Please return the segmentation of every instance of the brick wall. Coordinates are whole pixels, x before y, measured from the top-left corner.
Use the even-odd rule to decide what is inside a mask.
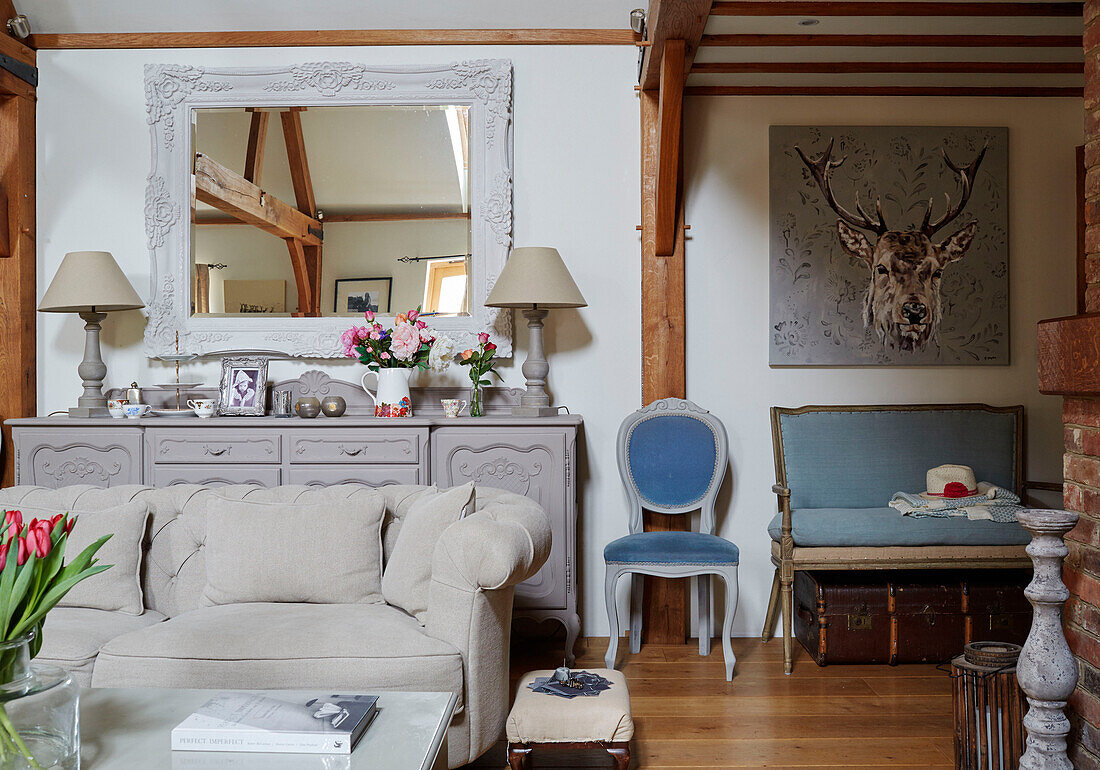
[[[1072,594],[1066,607],[1065,626],[1067,638],[1079,661],[1080,675],[1078,687],[1071,699],[1073,727],[1071,752],[1074,767],[1080,770],[1100,770],[1100,399],[1065,398],[1063,411],[1066,452],[1064,458],[1064,506],[1082,515],[1079,523],[1066,538],[1070,551],[1064,570],[1065,581]],[[1085,299],[1087,312],[1100,312],[1100,0],[1086,0],[1084,9],[1085,91],[1085,214],[1086,224],[1084,277],[1087,285]]]

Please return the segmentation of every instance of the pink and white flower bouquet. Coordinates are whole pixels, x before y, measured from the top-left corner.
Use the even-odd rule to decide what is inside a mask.
[[[417,369],[440,368],[449,363],[449,356],[444,352],[437,351],[433,356],[433,347],[445,348],[450,341],[443,337],[438,337],[420,316],[418,309],[396,314],[393,329],[385,329],[377,320],[373,312],[367,311],[364,317],[366,324],[352,327],[342,334],[341,339],[344,355],[350,358],[356,358],[374,372],[386,368],[413,368]]]

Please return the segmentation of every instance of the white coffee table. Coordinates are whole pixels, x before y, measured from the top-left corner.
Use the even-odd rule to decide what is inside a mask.
[[[170,730],[219,691],[134,688],[93,688],[80,692],[81,770],[138,770],[143,768],[181,770],[189,768],[247,770],[364,770],[369,767],[390,770],[446,770],[448,765],[445,736],[457,703],[456,693],[379,692],[379,713],[351,755],[297,754],[171,751]]]

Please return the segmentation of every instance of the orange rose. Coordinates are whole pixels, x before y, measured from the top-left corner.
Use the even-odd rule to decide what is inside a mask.
[[[471,357],[473,353],[473,349],[469,349],[462,351],[461,356],[462,360],[467,360]]]

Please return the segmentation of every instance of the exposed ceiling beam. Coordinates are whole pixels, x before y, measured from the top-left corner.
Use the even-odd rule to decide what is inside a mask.
[[[659,85],[665,42],[670,39],[682,39],[685,43],[684,62],[686,75],[693,61],[709,15],[712,0],[650,0],[646,24],[649,46],[645,48],[639,80],[642,89],[656,89]]]
[[[685,45],[682,39],[666,40],[661,65],[659,92],[655,238],[656,256],[670,256],[674,251],[676,239],[675,231],[679,206],[681,154],[682,103],[684,84],[684,67]]]
[[[685,89],[685,95],[694,96],[955,96],[980,97],[1052,97],[1083,98],[1083,87],[999,86],[690,86]]]
[[[986,17],[1081,17],[1083,12],[1083,3],[1079,2],[863,2],[780,0],[749,2],[727,1],[715,2],[711,10],[711,15],[734,16],[794,16],[811,17],[834,16],[890,17],[955,16]]]
[[[1084,72],[1084,62],[1051,62],[949,61],[847,61],[771,62],[695,62],[691,71],[696,74],[785,73],[825,73],[830,74],[853,73],[996,73],[1019,74],[1079,74]]]
[[[1014,47],[1077,48],[1082,47],[1082,37],[1075,35],[959,35],[941,34],[919,35],[879,34],[712,34],[703,36],[701,46],[751,47],[808,47],[828,46],[909,48],[932,47],[980,48],[995,47],[1010,48]]]
[[[250,120],[250,127],[246,150],[246,156],[243,176],[247,180],[258,185],[261,181],[269,117],[270,113],[263,110],[256,110],[251,113]]]
[[[282,238],[293,238],[309,245],[321,245],[323,230],[321,223],[265,192],[257,186],[203,154],[196,154],[194,172],[195,194],[197,199],[272,234]]]
[[[343,46],[459,45],[635,45],[635,37],[631,29],[473,29],[463,30],[441,29],[429,30],[409,29],[405,30],[339,30],[112,33],[52,33],[32,35],[30,41],[36,49],[112,49]]]

